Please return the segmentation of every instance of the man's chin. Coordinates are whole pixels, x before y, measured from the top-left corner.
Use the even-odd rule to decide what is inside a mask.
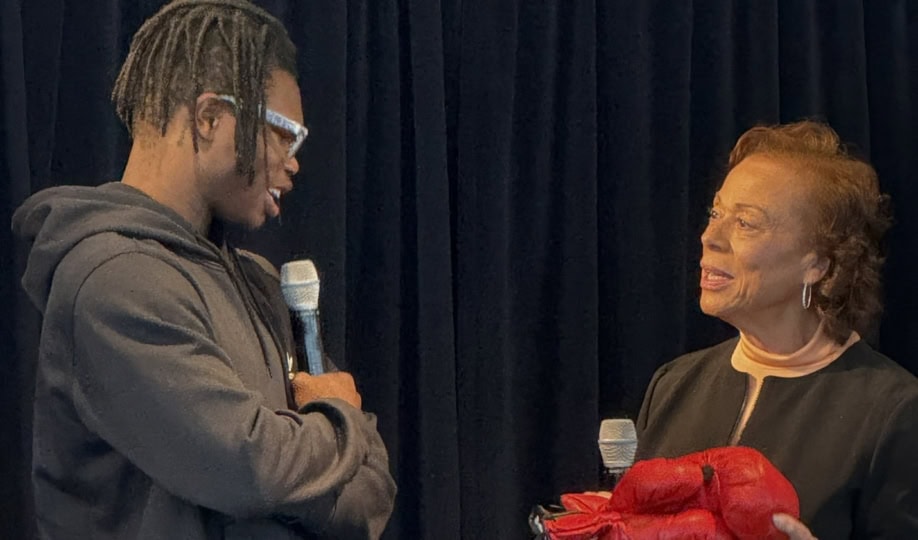
[[[230,219],[227,220],[236,228],[249,232],[255,231],[262,228],[265,224],[267,220],[266,216],[249,216],[244,218]]]
[[[261,219],[257,220],[249,221],[243,224],[244,228],[249,231],[254,231],[259,229],[263,227],[266,223],[266,219],[262,217]]]

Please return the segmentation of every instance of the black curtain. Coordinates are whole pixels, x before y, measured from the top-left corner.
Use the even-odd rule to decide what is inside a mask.
[[[301,85],[310,137],[284,218],[256,233],[237,232],[240,241],[279,263],[293,258],[312,257],[323,278],[322,306],[326,348],[355,375],[367,409],[376,411],[401,492],[385,538],[524,538],[528,509],[565,491],[595,488],[598,463],[595,441],[600,418],[635,414],[654,368],[681,353],[715,343],[734,331],[697,310],[699,239],[705,212],[735,137],[752,125],[812,118],[828,120],[857,153],[871,159],[894,203],[897,221],[889,240],[887,311],[874,342],[880,350],[917,373],[918,289],[912,285],[918,215],[909,208],[918,197],[918,3],[907,0],[790,0],[758,2],[477,0],[265,0],[257,2],[283,20],[300,50]],[[3,0],[0,6],[0,198],[3,223],[26,196],[44,187],[68,183],[91,185],[118,178],[130,145],[107,99],[132,33],[164,0]],[[1,330],[0,536],[30,538],[34,533],[29,483],[31,397],[39,320],[17,287],[26,253],[3,226],[0,300],[7,309]]]

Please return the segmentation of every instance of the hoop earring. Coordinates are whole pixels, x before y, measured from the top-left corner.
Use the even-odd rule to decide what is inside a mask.
[[[801,301],[804,311],[810,308],[812,297],[812,285],[809,283],[804,283],[803,285]]]

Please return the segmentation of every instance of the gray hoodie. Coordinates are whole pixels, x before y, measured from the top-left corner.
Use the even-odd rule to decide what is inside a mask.
[[[57,187],[34,195],[13,216],[14,231],[32,245],[22,285],[43,316],[34,408],[33,478],[39,529],[46,538],[184,538],[378,538],[394,506],[395,485],[388,471],[388,457],[372,417],[335,398],[313,402],[293,411],[285,360],[293,351],[289,317],[279,293],[276,271],[262,258],[212,243],[177,214],[129,186],[114,182],[95,188]]]

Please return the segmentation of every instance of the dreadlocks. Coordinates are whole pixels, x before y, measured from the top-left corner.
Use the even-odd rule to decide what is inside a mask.
[[[277,68],[296,76],[296,51],[282,24],[268,13],[244,0],[174,0],[145,22],[134,36],[129,52],[114,86],[112,97],[117,113],[133,136],[136,121],[141,120],[158,127],[163,135],[174,112],[183,105],[194,111],[197,97],[204,91],[231,94],[236,98],[235,154],[237,172],[254,180],[254,164],[258,130],[264,126],[265,88],[271,70]],[[192,130],[194,151],[198,151],[197,128]]]

